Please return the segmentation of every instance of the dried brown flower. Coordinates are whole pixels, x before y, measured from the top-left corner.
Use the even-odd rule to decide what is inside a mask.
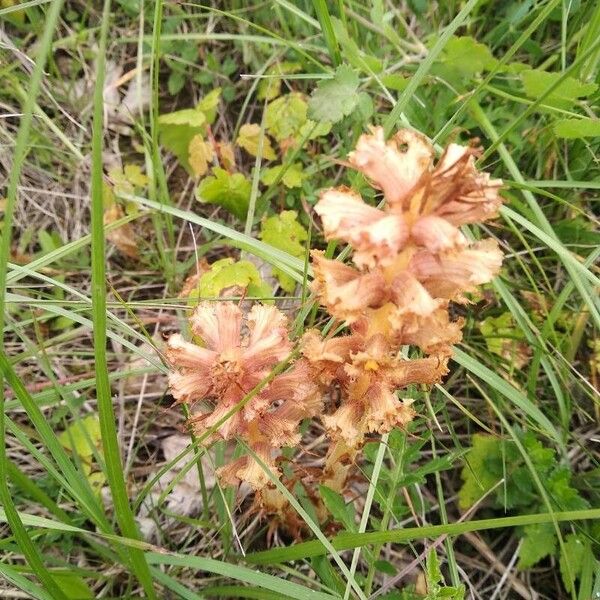
[[[300,438],[298,427],[301,420],[318,412],[321,402],[318,387],[311,382],[309,363],[304,360],[297,361],[290,370],[276,377],[247,402],[246,397],[260,383],[269,376],[274,366],[288,357],[292,348],[288,335],[286,318],[276,307],[256,304],[245,318],[239,307],[231,302],[201,303],[190,318],[192,332],[204,342],[204,347],[185,341],[180,334],[173,334],[168,341],[167,356],[173,368],[169,378],[170,390],[177,402],[190,404],[200,400],[212,401],[213,410],[194,417],[191,424],[197,435],[216,427],[214,436],[227,440],[238,437],[246,442],[268,467],[278,473],[274,460],[283,446],[297,444]],[[268,477],[261,466],[250,456],[244,456],[223,468],[220,473],[223,482],[246,481],[257,489],[268,483]],[[238,410],[220,422],[239,405]]]

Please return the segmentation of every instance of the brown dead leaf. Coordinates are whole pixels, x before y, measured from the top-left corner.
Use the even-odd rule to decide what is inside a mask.
[[[235,159],[233,145],[228,142],[221,142],[223,141],[217,143],[217,149],[220,165],[225,169],[230,172],[235,169]]]
[[[201,258],[196,264],[184,282],[181,290],[178,296],[180,298],[187,298],[193,290],[197,288],[200,277],[211,268],[206,258]]]
[[[139,251],[136,237],[131,224],[127,223],[117,228],[112,230],[107,233],[107,239],[113,243],[122,254],[134,259],[139,259]],[[104,223],[107,224],[113,223],[125,215],[118,204],[113,204],[104,211]]]

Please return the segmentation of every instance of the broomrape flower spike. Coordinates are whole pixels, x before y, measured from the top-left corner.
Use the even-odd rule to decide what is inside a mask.
[[[290,354],[292,345],[288,337],[287,319],[276,307],[255,304],[246,317],[233,302],[205,303],[200,304],[190,318],[191,331],[203,341],[204,346],[185,341],[180,334],[174,334],[168,340],[167,357],[173,369],[169,376],[170,391],[177,403],[193,404],[202,400],[212,402],[213,410],[196,414],[189,423],[197,434],[201,434],[216,425],[262,381],[270,374],[273,368]],[[308,362],[302,359],[297,361],[290,370],[276,377],[240,409],[219,426],[208,442],[218,439],[230,440],[238,437],[244,440],[260,458],[274,473],[279,474],[275,461],[282,447],[294,445],[300,441],[299,426],[301,420],[316,414],[321,407],[321,397],[317,386],[311,382]],[[220,469],[219,476],[227,484],[245,481],[258,491],[270,481],[262,468],[251,456],[244,456]]]
[[[324,389],[334,385],[341,391],[341,401],[332,413],[323,417],[323,424],[335,444],[330,450],[326,470],[345,453],[351,460],[368,433],[384,433],[397,426],[405,426],[415,415],[409,401],[399,401],[395,391],[411,384],[433,384],[445,376],[452,345],[461,341],[463,320],[450,320],[449,302],[468,303],[466,294],[493,279],[500,269],[503,255],[494,239],[470,243],[458,228],[463,225],[480,222],[495,217],[502,202],[499,192],[502,182],[475,168],[477,149],[450,143],[436,163],[432,146],[421,134],[404,128],[386,142],[382,128],[376,127],[360,137],[355,150],[349,154],[349,163],[384,193],[385,206],[382,210],[366,204],[359,194],[344,186],[323,191],[315,208],[322,221],[325,239],[346,241],[353,249],[352,260],[354,266],[327,259],[318,251],[312,251],[314,278],[312,289],[330,314],[350,326],[351,335],[323,340],[317,331],[306,332],[303,341],[303,355],[314,367],[317,379]],[[406,361],[397,355],[398,348],[404,345],[416,346],[429,357]]]

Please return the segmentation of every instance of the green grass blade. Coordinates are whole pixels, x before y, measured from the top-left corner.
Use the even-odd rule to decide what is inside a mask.
[[[327,2],[324,0],[312,0],[312,3],[320,24],[322,33],[326,43],[330,57],[334,66],[338,66],[342,61],[339,47],[332,23]]]
[[[518,527],[533,524],[576,521],[600,519],[600,509],[585,509],[587,510],[530,514],[507,517],[477,520],[443,525],[433,525],[384,531],[362,533],[345,533],[332,538],[331,543],[336,550],[343,551],[366,545],[380,543],[403,543],[413,540],[437,538],[442,535],[458,535],[469,532]],[[327,550],[318,539],[283,548],[277,548],[246,555],[245,561],[251,564],[259,565],[278,564],[284,562],[293,561],[326,554]]]
[[[429,72],[434,62],[446,45],[449,40],[458,28],[463,24],[467,17],[479,2],[481,0],[469,0],[439,37],[434,45],[428,53],[426,57],[420,64],[416,72],[411,78],[408,84],[401,94],[392,110],[386,118],[384,122],[384,127],[385,135],[389,136],[392,131],[397,125],[398,121],[403,117],[403,112],[407,105],[414,95],[416,91]]]
[[[17,189],[23,167],[28,151],[28,143],[34,110],[48,54],[50,50],[55,29],[63,2],[56,0],[47,13],[45,26],[38,47],[38,53],[30,79],[28,94],[25,100],[14,150],[12,167],[9,174],[0,248],[0,353],[4,358],[4,333],[7,271],[12,237],[12,229],[17,196]],[[0,376],[0,452],[0,498],[6,512],[8,522],[19,548],[34,573],[50,596],[62,600],[67,598],[45,567],[38,549],[29,536],[17,512],[8,486],[9,470],[6,450],[5,427],[5,407],[4,384]]]
[[[304,586],[247,568],[211,559],[194,556],[187,556],[179,554],[170,554],[148,553],[147,558],[151,565],[171,565],[185,567],[205,571],[240,581],[282,594],[290,598],[301,600],[331,600],[337,597],[313,590]]]
[[[559,446],[563,446],[562,436],[551,422],[541,410],[537,407],[522,393],[501,377],[477,360],[458,348],[454,348],[453,359],[459,364],[492,387],[509,401],[521,410],[534,422],[539,426],[544,433],[555,441]]]
[[[103,163],[102,158],[105,61],[106,46],[110,13],[110,0],[105,0],[99,46],[97,57],[97,69],[94,99],[94,112],[92,134],[92,172],[91,189],[92,211],[92,313],[97,398],[101,433],[107,477],[111,491],[115,514],[121,530],[126,537],[139,539],[139,534],[129,502],[124,476],[116,430],[106,355],[107,328],[106,305],[105,245],[103,219]],[[157,599],[149,568],[142,552],[131,548],[130,555],[131,565],[148,598]]]

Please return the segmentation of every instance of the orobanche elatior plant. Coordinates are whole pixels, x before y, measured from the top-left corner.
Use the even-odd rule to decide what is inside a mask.
[[[255,304],[246,316],[233,302],[200,303],[190,318],[191,329],[202,344],[187,342],[177,333],[168,341],[168,357],[172,365],[169,388],[177,402],[191,404],[202,400],[212,402],[213,410],[195,415],[189,424],[198,435],[215,425],[240,402],[243,407],[222,423],[206,441],[242,439],[277,477],[282,476],[277,462],[284,446],[297,446],[301,441],[300,422],[318,416],[331,443],[320,475],[320,483],[342,492],[366,436],[405,426],[417,415],[409,400],[398,399],[397,392],[411,384],[434,384],[446,374],[453,345],[461,341],[463,320],[450,318],[450,302],[467,304],[467,294],[493,279],[500,269],[503,255],[493,238],[470,243],[460,230],[461,225],[479,223],[496,216],[502,201],[499,192],[502,182],[475,168],[476,148],[450,144],[435,163],[432,145],[419,133],[404,128],[386,142],[382,128],[373,128],[369,134],[362,135],[348,158],[351,166],[364,174],[385,195],[383,210],[369,205],[352,189],[341,187],[324,190],[314,209],[322,221],[325,239],[345,241],[353,248],[352,265],[325,258],[321,251],[312,251],[313,282],[312,290],[329,315],[347,325],[346,334],[323,338],[318,330],[308,330],[300,341],[300,355],[285,373],[277,375],[245,403],[241,402],[292,350],[286,318],[276,307]],[[256,505],[263,510],[283,512],[285,504],[261,464],[248,454],[219,469],[223,483],[247,482],[256,491]],[[413,345],[425,356],[408,360],[399,348]]]

